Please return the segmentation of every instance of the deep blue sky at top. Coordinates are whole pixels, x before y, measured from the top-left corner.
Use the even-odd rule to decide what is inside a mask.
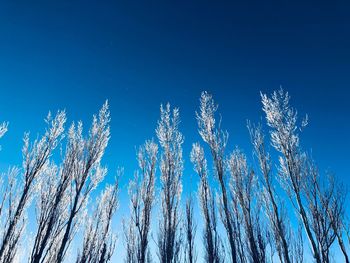
[[[0,121],[9,120],[9,133],[1,140],[0,165],[2,169],[11,164],[20,164],[23,132],[30,130],[34,137],[44,129],[43,119],[49,110],[66,109],[70,121],[82,119],[87,126],[94,114],[106,99],[110,100],[112,119],[112,137],[104,159],[110,170],[110,178],[118,166],[124,166],[126,172],[125,183],[136,167],[135,148],[148,138],[155,137],[154,131],[159,113],[159,105],[169,101],[172,105],[180,107],[182,118],[181,129],[185,136],[184,155],[186,159],[186,174],[193,174],[188,158],[192,142],[199,140],[194,113],[198,106],[198,98],[202,90],[210,91],[220,105],[224,128],[230,131],[230,149],[239,144],[249,154],[251,153],[246,125],[247,118],[256,121],[262,116],[259,91],[270,93],[281,85],[292,94],[292,102],[301,114],[309,113],[310,125],[303,137],[305,148],[312,148],[314,157],[323,169],[330,168],[346,181],[350,180],[349,157],[350,142],[349,138],[350,34],[350,1],[344,1],[254,1],[140,1],[30,1],[2,0],[0,4]]]

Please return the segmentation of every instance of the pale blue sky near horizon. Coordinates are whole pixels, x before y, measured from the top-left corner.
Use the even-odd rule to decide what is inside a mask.
[[[200,92],[206,90],[213,94],[222,116],[222,127],[230,132],[229,151],[238,145],[251,157],[251,149],[246,124],[248,119],[256,122],[264,118],[260,101],[260,92],[269,93],[282,87],[290,93],[292,104],[302,116],[308,114],[310,122],[302,137],[303,147],[311,151],[321,171],[329,170],[335,173],[339,179],[348,184],[350,177],[349,155],[350,141],[349,137],[350,91],[350,4],[346,1],[247,1],[243,3],[232,1],[107,1],[4,1],[0,2],[0,121],[9,121],[9,132],[1,139],[0,166],[2,172],[10,165],[21,165],[22,133],[30,130],[33,139],[44,130],[44,119],[48,111],[67,110],[68,122],[82,120],[88,129],[92,114],[96,113],[105,100],[109,100],[111,112],[111,139],[103,160],[110,170],[105,181],[111,182],[119,165],[125,168],[125,175],[121,178],[122,192],[120,211],[127,212],[126,186],[137,166],[135,149],[147,139],[156,138],[155,134],[160,104],[169,102],[180,109],[181,122],[180,129],[185,136],[184,151],[185,164],[184,179],[184,195],[197,188],[196,181],[189,183],[191,174],[195,178],[189,158],[192,142],[201,141],[197,131],[195,112],[198,108]]]

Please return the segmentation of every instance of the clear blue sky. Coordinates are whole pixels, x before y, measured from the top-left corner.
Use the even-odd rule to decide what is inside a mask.
[[[194,113],[198,106],[198,98],[202,90],[210,91],[220,105],[224,128],[230,132],[230,149],[239,144],[249,155],[251,151],[246,125],[247,118],[256,121],[262,116],[259,91],[270,92],[282,86],[291,93],[293,104],[301,114],[309,113],[310,124],[302,140],[305,148],[312,148],[313,154],[322,170],[330,169],[346,182],[350,179],[349,157],[350,139],[349,105],[350,67],[350,2],[346,1],[245,1],[239,4],[234,1],[123,1],[30,1],[2,0],[0,4],[0,121],[6,120],[10,122],[9,131],[1,141],[0,164],[1,170],[12,164],[21,164],[22,133],[29,130],[34,137],[45,128],[43,120],[49,110],[66,109],[70,121],[80,119],[88,126],[92,114],[96,112],[106,99],[110,100],[112,121],[112,137],[104,159],[110,170],[107,181],[113,177],[117,166],[124,166],[126,174],[122,181],[124,186],[137,164],[135,158],[135,148],[148,138],[155,137],[154,130],[159,113],[159,104],[167,102],[179,107],[182,115],[181,129],[185,136],[184,152],[186,181],[193,172],[188,158],[191,144],[199,140]],[[185,192],[189,190],[186,183]]]

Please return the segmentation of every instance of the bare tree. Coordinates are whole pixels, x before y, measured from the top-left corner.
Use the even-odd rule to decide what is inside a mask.
[[[246,253],[248,249],[246,239],[245,241],[244,228],[244,224],[242,214],[240,213],[240,209],[237,198],[231,193],[231,197],[232,211],[234,219],[235,228],[236,234],[236,238],[235,236],[237,247],[237,262],[245,263],[248,261],[247,257],[247,253]],[[222,210],[218,212],[222,213]]]
[[[186,216],[184,224],[184,229],[186,238],[185,239],[185,262],[188,263],[193,263],[197,262],[197,253],[195,247],[195,238],[197,225],[194,221],[193,214],[193,205],[192,196],[190,196],[188,200],[186,202]]]
[[[112,233],[111,228],[112,218],[118,207],[118,179],[113,186],[107,186],[100,198],[98,206],[92,216],[88,221],[85,231],[82,251],[79,254],[76,263],[104,263],[109,262],[114,251],[116,242],[116,236]]]
[[[304,186],[304,191],[308,207],[308,213],[309,219],[312,223],[311,225],[317,241],[322,259],[322,262],[331,262],[330,253],[330,249],[334,241],[338,239],[339,246],[344,256],[345,262],[348,262],[348,256],[343,241],[342,236],[345,230],[342,228],[344,217],[344,207],[346,192],[342,186],[342,185],[335,182],[335,178],[330,174],[321,178],[318,170],[314,162],[309,158],[305,166],[305,168],[307,175],[307,180]]]
[[[326,190],[321,190],[319,184],[316,185],[319,196],[320,195],[323,208],[326,212],[331,224],[331,226],[338,241],[339,246],[343,254],[345,262],[349,263],[349,258],[343,238],[344,231],[346,232],[345,204],[347,192],[343,185],[335,181],[335,178],[331,175],[329,175],[325,184]]]
[[[307,174],[306,178],[307,180],[304,186],[304,190],[307,207],[307,214],[311,223],[311,227],[314,233],[315,238],[317,242],[322,262],[326,263],[330,262],[330,257],[329,255],[331,246],[336,239],[336,235],[332,227],[333,223],[331,219],[328,215],[327,211],[333,200],[333,188],[329,191],[325,189],[321,189],[320,180],[318,170],[315,165],[312,161],[308,161],[305,165],[306,172]]]
[[[60,169],[55,164],[51,163],[50,164],[43,174],[36,207],[38,228],[34,239],[34,243],[30,259],[30,262],[47,262],[47,256],[54,244],[52,236],[59,236],[66,219],[66,215],[65,211],[68,203],[68,196],[63,196],[64,191],[63,186],[65,182],[68,186],[68,178],[65,178],[63,174],[61,175],[64,169]]]
[[[157,244],[158,248],[158,255],[161,263],[172,263],[179,262],[180,258],[181,241],[180,216],[180,208],[179,208],[182,189],[181,179],[183,170],[183,162],[182,151],[183,137],[178,128],[180,120],[179,117],[179,110],[176,108],[171,111],[170,104],[167,104],[165,108],[161,105],[160,112],[160,118],[156,132],[162,149],[160,169],[161,173],[161,181],[162,185],[161,192],[161,211]]]
[[[235,200],[232,202],[237,202],[240,208],[235,210],[236,213],[240,211],[241,212],[244,225],[245,234],[248,244],[250,258],[252,262],[265,262],[265,244],[264,235],[261,230],[260,224],[261,224],[259,217],[260,210],[258,204],[258,196],[255,194],[259,191],[257,187],[257,179],[253,171],[249,170],[245,155],[240,150],[236,149],[230,156],[228,160],[228,166],[231,176],[230,187],[231,195]]]
[[[18,179],[20,175],[20,169],[16,167],[13,167],[8,169],[7,173],[2,175],[7,178],[5,178],[5,183],[3,180],[4,186],[2,189],[2,193],[1,209],[0,214],[4,220],[2,221],[1,236],[3,237],[7,229],[6,227],[9,223],[15,211],[16,207],[15,205],[18,201],[22,189],[21,184]],[[14,258],[18,251],[19,244],[19,240],[25,228],[26,223],[26,219],[24,214],[19,222],[18,221],[13,235],[15,238],[10,239],[11,243],[9,245],[8,251],[1,262],[13,262]]]
[[[66,120],[65,112],[58,112],[53,120],[50,113],[46,120],[48,127],[45,133],[40,140],[35,140],[31,146],[30,144],[28,132],[24,137],[23,158],[23,183],[16,183],[18,172],[14,170],[8,174],[10,175],[9,182],[8,203],[8,210],[1,242],[0,249],[0,262],[10,262],[12,261],[17,249],[19,240],[23,231],[25,221],[24,214],[25,209],[28,205],[36,190],[37,180],[40,175],[47,167],[49,158],[52,152],[56,147],[64,130],[64,124]]]
[[[37,219],[38,227],[30,259],[31,263],[47,262],[51,262],[55,260],[62,260],[66,249],[74,235],[72,229],[78,226],[77,222],[73,219],[78,217],[87,200],[89,193],[104,176],[106,170],[100,167],[99,163],[109,138],[109,130],[108,126],[109,118],[108,105],[106,102],[100,112],[99,119],[94,117],[93,122],[88,139],[84,139],[82,133],[82,124],[80,121],[77,126],[73,123],[69,129],[68,136],[64,158],[61,165],[58,167],[53,166],[43,178],[37,204]],[[64,247],[63,253],[60,257],[58,248],[62,247],[65,236],[67,236]],[[70,212],[69,207],[73,209]]]
[[[293,232],[291,231],[292,238],[290,238],[291,242],[290,249],[290,257],[292,260],[292,262],[299,263],[305,262],[304,261],[304,247],[303,230],[303,226],[299,219],[298,223],[298,227],[297,230]]]
[[[266,211],[267,216],[269,220],[271,231],[273,235],[274,239],[273,240],[281,262],[289,263],[293,262],[290,256],[290,250],[287,239],[287,235],[288,227],[286,224],[287,219],[285,213],[283,204],[277,200],[277,196],[276,191],[273,184],[274,184],[273,176],[271,172],[271,159],[269,153],[266,151],[265,146],[264,136],[260,125],[256,127],[249,124],[248,122],[248,128],[250,135],[255,154],[257,156],[259,164],[263,177],[263,200]]]
[[[57,243],[57,250],[56,246],[54,251],[55,262],[60,263],[63,261],[66,252],[80,222],[79,217],[88,199],[90,193],[104,177],[106,173],[106,168],[102,167],[100,163],[102,157],[109,140],[110,134],[109,121],[110,123],[110,116],[107,101],[100,110],[98,117],[93,116],[93,121],[90,129],[88,138],[84,139],[82,132],[82,124],[80,121],[76,128],[74,125],[70,128],[69,133],[73,140],[76,148],[74,162],[72,165],[73,169],[72,180],[68,194],[70,198],[69,204],[68,217],[67,222],[66,220],[62,234]]]
[[[200,100],[200,111],[196,113],[199,129],[199,133],[204,141],[209,145],[214,163],[215,171],[215,176],[219,183],[221,191],[220,204],[220,209],[222,209],[221,218],[225,227],[230,247],[230,256],[232,263],[237,263],[237,246],[236,241],[237,237],[234,219],[232,216],[232,208],[229,203],[227,189],[227,185],[225,173],[224,158],[225,158],[224,154],[227,143],[228,136],[227,132],[222,131],[219,124],[217,128],[216,125],[215,114],[217,110],[217,106],[214,101],[211,95],[206,92],[202,92]]]
[[[295,206],[302,222],[312,250],[313,256],[317,263],[321,263],[321,255],[316,241],[312,231],[311,223],[307,215],[307,209],[303,203],[302,191],[305,178],[305,174],[303,168],[306,156],[300,149],[298,130],[307,125],[307,119],[304,120],[300,126],[297,123],[298,120],[296,111],[290,107],[289,102],[290,98],[287,92],[286,93],[282,90],[273,93],[271,99],[266,95],[262,94],[263,110],[266,114],[267,125],[272,129],[270,130],[272,145],[277,151],[281,153],[280,159],[280,170],[279,175],[284,187],[291,198],[291,200],[296,202]]]
[[[223,252],[221,248],[221,241],[217,229],[217,213],[215,207],[215,202],[208,181],[207,160],[205,159],[204,152],[203,148],[197,143],[193,145],[191,153],[191,160],[194,165],[194,169],[200,178],[199,188],[198,193],[202,215],[204,220],[203,243],[205,250],[205,254],[204,258],[205,262],[212,263],[219,263],[224,262]]]
[[[57,243],[62,236],[68,216],[67,210],[70,200],[70,196],[69,189],[72,183],[74,173],[77,168],[77,161],[76,159],[82,146],[77,134],[74,124],[70,127],[64,159],[61,166],[58,168],[53,167],[43,176],[43,180],[37,204],[37,224],[38,226],[32,251],[30,260],[32,263],[47,262],[52,261],[56,252]]]
[[[128,252],[126,262],[143,263],[149,262],[149,236],[151,220],[151,214],[154,201],[154,192],[155,178],[157,159],[158,145],[151,141],[146,141],[146,143],[139,149],[137,157],[139,165],[140,173],[136,171],[134,180],[129,183],[129,193],[131,200],[130,204],[131,216],[129,223],[124,230],[127,241],[127,248]],[[141,172],[141,179],[139,175]]]
[[[127,263],[133,263],[137,262],[137,252],[136,254],[137,247],[136,242],[137,237],[136,234],[136,230],[134,226],[129,222],[125,222],[127,221],[123,220],[123,224],[124,238],[126,250],[126,254],[124,262]]]

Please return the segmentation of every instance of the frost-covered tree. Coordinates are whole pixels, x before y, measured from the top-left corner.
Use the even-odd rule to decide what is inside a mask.
[[[161,263],[174,263],[180,261],[181,239],[180,200],[182,189],[181,179],[183,171],[183,162],[182,151],[183,137],[178,128],[180,120],[178,108],[171,110],[170,104],[167,104],[165,108],[161,105],[160,112],[160,118],[156,132],[162,150],[160,163],[161,181],[161,192],[160,196],[161,200],[161,210],[157,243],[158,249],[158,256]]]
[[[322,178],[321,177],[315,163],[309,158],[305,165],[306,175],[306,182],[304,185],[304,190],[307,208],[308,208],[307,213],[309,219],[311,223],[311,227],[318,245],[322,262],[331,262],[330,249],[338,235],[338,243],[344,255],[345,262],[348,262],[348,258],[346,250],[342,242],[342,235],[339,231],[343,222],[344,204],[345,193],[341,186],[336,183],[333,176],[329,175]]]
[[[48,126],[45,133],[41,138],[36,140],[31,145],[29,138],[29,133],[26,133],[24,137],[23,156],[23,166],[21,171],[17,169],[11,169],[9,173],[7,201],[7,209],[5,217],[6,219],[2,228],[2,235],[0,247],[0,262],[12,262],[18,248],[18,244],[25,225],[25,210],[37,189],[39,184],[38,179],[43,172],[48,168],[48,160],[54,150],[59,142],[63,132],[66,119],[65,112],[59,112],[53,119],[50,113],[46,120]],[[23,182],[19,182],[19,177],[20,172],[22,177]]]
[[[48,262],[48,260],[52,251],[56,245],[54,241],[60,235],[65,223],[67,215],[66,211],[68,202],[68,196],[66,192],[69,183],[70,183],[68,175],[63,172],[64,169],[61,169],[51,162],[43,174],[39,192],[38,193],[36,209],[37,217],[36,216],[37,224],[37,230],[34,239],[34,243],[31,254],[30,262]]]
[[[321,183],[316,184],[318,194],[320,197],[323,211],[326,212],[327,216],[335,235],[338,242],[340,248],[343,254],[345,262],[349,263],[349,258],[345,243],[343,237],[345,231],[346,234],[346,224],[345,211],[346,207],[345,203],[347,194],[345,187],[340,183],[335,180],[334,176],[328,175],[322,187]],[[350,245],[350,238],[349,243]]]
[[[258,195],[259,191],[257,183],[257,179],[254,172],[248,168],[246,157],[239,149],[236,149],[230,156],[228,160],[228,168],[231,176],[230,185],[230,189],[233,200],[239,207],[234,210],[242,218],[246,241],[248,245],[248,262],[266,262],[266,244],[265,235],[262,230],[260,218],[260,210],[259,197]]]
[[[118,179],[114,185],[107,186],[98,201],[98,205],[92,216],[88,220],[85,229],[82,251],[78,255],[76,263],[105,263],[110,261],[114,251],[116,243],[116,235],[112,231],[112,226],[111,226],[113,217],[118,207]]]
[[[292,260],[292,262],[299,263],[303,263],[304,261],[304,245],[303,228],[302,224],[299,220],[297,229],[291,233],[291,239],[290,237],[291,242],[290,247],[290,253]]]
[[[68,219],[68,205],[70,201],[70,189],[77,163],[76,162],[76,158],[82,142],[77,139],[77,135],[73,124],[69,130],[64,158],[60,167],[57,167],[53,164],[44,174],[40,189],[39,196],[37,200],[37,229],[35,237],[30,260],[32,263],[47,262],[51,261],[55,256],[56,250],[59,240],[62,236],[63,230]]]
[[[184,230],[185,234],[184,255],[184,261],[187,263],[193,263],[197,262],[197,254],[195,246],[195,238],[197,225],[194,221],[192,196],[190,196],[186,202],[185,211]]]
[[[124,220],[123,219],[122,225],[123,223],[124,237],[126,251],[126,255],[124,261],[126,263],[132,263],[137,262],[137,255],[136,251],[137,247],[136,242],[137,237],[136,235],[136,231],[132,224],[131,223]]]
[[[255,155],[256,155],[262,175],[263,187],[262,198],[269,223],[271,233],[273,236],[274,245],[278,253],[279,258],[281,262],[291,263],[292,261],[288,239],[288,233],[289,225],[287,225],[287,221],[286,214],[283,203],[278,198],[274,185],[276,182],[272,173],[272,167],[270,154],[266,150],[264,136],[261,126],[253,126],[248,123],[248,128]]]
[[[205,250],[204,257],[205,262],[212,263],[219,263],[224,262],[224,256],[223,251],[221,245],[221,241],[218,233],[217,226],[217,212],[215,208],[215,203],[210,186],[208,180],[207,160],[204,155],[204,151],[202,147],[198,143],[194,143],[192,148],[191,155],[191,160],[194,166],[194,169],[200,178],[198,194],[198,198],[199,200],[204,223],[203,236],[203,245]]]
[[[237,234],[235,228],[235,222],[229,200],[227,185],[227,179],[225,173],[225,150],[227,143],[228,133],[221,130],[220,125],[216,125],[215,114],[217,110],[217,106],[214,101],[211,95],[206,92],[202,92],[200,99],[200,110],[196,113],[199,129],[199,133],[204,141],[207,143],[210,148],[215,170],[215,177],[219,183],[221,192],[219,200],[221,213],[220,211],[221,218],[225,228],[229,242],[230,252],[230,256],[232,263],[237,263]]]
[[[149,241],[149,237],[151,225],[151,214],[155,196],[154,195],[155,177],[157,161],[158,145],[151,141],[146,141],[144,146],[140,147],[137,156],[140,171],[136,172],[134,178],[129,185],[130,204],[131,216],[129,222],[124,228],[124,233],[126,237],[127,255],[126,262],[135,263],[146,263],[150,262]]]
[[[107,101],[101,109],[97,118],[94,115],[88,138],[85,139],[83,135],[83,127],[80,121],[76,126],[74,123],[69,127],[65,152],[62,163],[59,167],[53,164],[49,166],[42,177],[37,205],[37,225],[38,225],[30,258],[30,262],[34,263],[45,262],[62,262],[65,254],[80,224],[80,218],[84,212],[84,208],[86,204],[90,191],[102,180],[107,170],[100,165],[100,161],[109,139],[109,114]]]
[[[261,94],[262,99],[263,109],[266,115],[267,125],[271,128],[270,133],[272,146],[281,154],[279,158],[280,164],[280,170],[278,174],[281,182],[291,199],[303,224],[304,229],[310,245],[311,247],[313,256],[316,262],[321,263],[322,261],[319,246],[312,230],[312,224],[307,214],[307,208],[303,201],[303,185],[306,180],[308,175],[305,168],[307,156],[301,149],[300,145],[299,132],[300,129],[307,125],[307,117],[299,126],[298,122],[297,113],[289,104],[290,97],[288,93],[281,89],[277,92],[274,92],[270,98],[265,94]]]
[[[102,167],[100,162],[110,137],[110,130],[109,126],[110,118],[108,103],[106,102],[101,109],[98,116],[93,116],[93,120],[89,132],[88,137],[85,139],[82,133],[83,129],[80,121],[76,127],[73,123],[69,131],[69,135],[72,139],[75,154],[72,165],[72,181],[70,184],[68,195],[69,196],[68,215],[62,233],[55,242],[57,244],[54,248],[53,253],[54,261],[60,263],[63,261],[65,254],[77,229],[81,223],[82,218],[81,217],[89,197],[90,193],[104,177],[107,171],[106,168]]]
[[[2,174],[2,178],[1,178],[3,186],[1,190],[2,197],[0,215],[2,220],[1,223],[1,237],[5,236],[6,227],[10,222],[11,218],[12,218],[16,208],[15,204],[18,203],[18,198],[20,194],[21,188],[21,184],[18,179],[20,175],[20,169],[16,167],[11,167],[13,168],[9,168],[7,172]],[[20,221],[16,223],[13,235],[9,242],[10,242],[8,250],[5,254],[4,258],[0,262],[5,262],[6,260],[9,262],[13,262],[14,258],[18,252],[19,242],[25,228],[26,224],[26,217],[24,214],[25,207],[23,210]]]

